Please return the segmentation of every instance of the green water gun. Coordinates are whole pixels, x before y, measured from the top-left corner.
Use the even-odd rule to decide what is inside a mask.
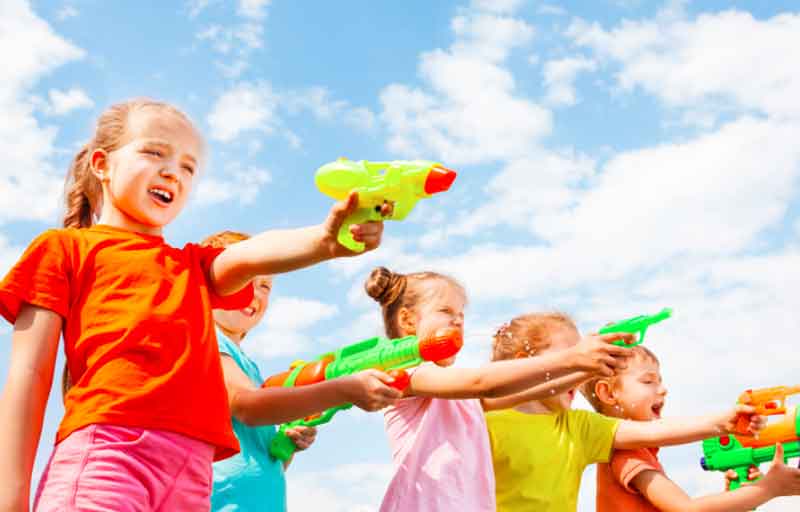
[[[358,209],[345,220],[338,234],[338,242],[352,251],[360,252],[364,250],[364,244],[354,240],[350,230],[350,225],[382,220],[403,220],[411,211],[419,199],[429,198],[434,194],[447,191],[457,176],[455,171],[445,168],[439,163],[425,160],[374,162],[363,160],[358,162],[342,158],[318,168],[315,177],[315,183],[321,192],[337,200],[345,199],[353,191],[358,192]],[[381,215],[381,208],[385,203],[393,203],[393,212],[385,217]]]
[[[628,344],[621,340],[614,341],[613,344],[620,346],[629,347],[635,346],[643,343],[647,329],[652,325],[671,317],[672,313],[672,308],[664,308],[658,313],[651,315],[642,315],[623,320],[618,322],[606,325],[598,331],[599,334],[616,333],[638,333],[638,338],[636,342]]]
[[[726,471],[732,468],[737,474],[738,478],[730,482],[730,490],[738,489],[743,483],[748,481],[748,472],[750,466],[772,461],[775,457],[776,443],[782,444],[784,451],[784,464],[791,458],[800,457],[800,418],[797,408],[793,407],[788,409],[782,422],[771,424],[759,433],[758,437],[743,435],[726,435],[706,440],[702,442],[703,456],[700,460],[701,467],[707,471]]]
[[[403,391],[411,381],[404,370],[427,361],[439,361],[454,356],[463,345],[461,329],[444,328],[436,331],[432,336],[422,339],[415,336],[393,339],[382,337],[373,337],[325,354],[310,362],[298,361],[292,364],[289,370],[272,376],[265,381],[262,387],[284,386],[289,387],[312,384],[356,373],[368,369],[376,369],[387,372],[395,379],[391,386]],[[295,444],[286,434],[286,430],[299,426],[316,426],[329,422],[338,411],[349,409],[353,404],[343,404],[329,409],[319,414],[283,424],[272,440],[269,449],[271,454],[276,458],[283,461],[288,460],[296,450]]]

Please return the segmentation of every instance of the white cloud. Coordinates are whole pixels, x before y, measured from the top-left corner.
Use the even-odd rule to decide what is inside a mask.
[[[568,32],[577,44],[591,48],[599,55],[620,64],[617,81],[625,91],[639,86],[671,106],[691,108],[709,101],[730,104],[740,109],[753,109],[777,117],[800,116],[800,98],[796,93],[800,77],[800,65],[787,65],[786,50],[800,45],[800,14],[784,13],[765,20],[755,19],[750,13],[734,10],[700,15],[694,19],[686,19],[679,4],[655,19],[639,21],[625,21],[611,30],[605,30],[598,24],[579,20],[573,23]]]
[[[271,135],[278,131],[287,138],[292,147],[298,147],[302,144],[300,138],[286,127],[283,117],[287,115],[296,115],[302,112],[309,112],[318,119],[328,122],[341,122],[361,131],[370,131],[374,125],[374,114],[366,108],[351,106],[347,101],[334,99],[325,87],[311,87],[301,91],[275,92],[270,84],[264,81],[255,83],[241,83],[226,91],[218,98],[208,118],[213,138],[228,142],[247,132],[256,131],[266,135]]]
[[[499,13],[510,13],[516,11],[523,2],[523,0],[473,0],[472,5],[473,8],[490,12]]]
[[[83,89],[74,87],[66,91],[62,91],[55,89],[51,89],[48,93],[51,105],[50,112],[58,116],[67,114],[75,110],[86,108],[90,108],[94,106],[94,102],[89,97]]]
[[[247,352],[264,361],[275,357],[300,355],[313,356],[317,352],[321,351],[318,341],[312,339],[307,331],[320,322],[331,318],[337,314],[339,310],[337,306],[328,304],[313,300],[294,297],[278,297],[271,301],[268,311],[262,324],[254,329],[247,337]]]
[[[0,124],[0,222],[18,219],[52,220],[60,204],[63,185],[63,173],[54,169],[51,162],[57,130],[54,126],[42,125],[34,115],[36,103],[31,94],[31,89],[42,77],[68,62],[84,58],[84,51],[56,34],[48,24],[32,12],[27,2],[16,0],[0,1],[0,59],[4,63],[0,72],[0,110],[4,113]]]
[[[274,132],[279,121],[276,114],[278,98],[267,82],[258,83],[242,83],[223,93],[216,101],[208,117],[212,138],[225,142],[235,139],[243,132],[253,130],[268,135]]]
[[[451,25],[456,38],[449,50],[438,49],[422,54],[418,71],[427,88],[413,88],[400,84],[391,84],[381,92],[382,118],[390,130],[389,148],[394,152],[411,156],[431,154],[451,164],[476,163],[512,157],[523,153],[551,130],[551,116],[549,111],[515,93],[515,80],[504,64],[512,49],[526,46],[533,38],[534,28],[520,19],[481,12],[467,12],[454,18]]]
[[[375,125],[375,116],[370,110],[362,107],[353,108],[347,101],[332,98],[329,90],[324,87],[316,86],[300,91],[293,91],[284,95],[282,102],[290,113],[296,113],[305,109],[319,119],[327,121],[340,121],[354,128],[369,132]]]
[[[325,471],[313,472],[296,472],[287,478],[287,491],[290,510],[324,510],[328,512],[371,512],[378,509],[388,481],[392,473],[392,467],[388,464],[363,463],[361,464],[344,464]]]
[[[56,17],[59,21],[64,21],[64,20],[76,17],[80,14],[78,10],[72,5],[66,4],[57,12]]]
[[[272,179],[271,173],[267,170],[254,167],[243,169],[237,164],[226,166],[225,173],[219,177],[210,176],[201,178],[194,197],[199,205],[209,205],[227,202],[234,199],[243,205],[251,204],[255,201],[263,186],[270,183]]]
[[[574,105],[577,101],[574,82],[578,74],[583,71],[593,71],[597,69],[597,65],[595,61],[582,57],[572,57],[568,58],[546,61],[543,72],[544,76],[544,83],[547,90],[545,100],[548,104],[555,105]]]
[[[267,8],[271,2],[271,0],[239,0],[237,11],[242,17],[259,20],[265,17]]]
[[[537,13],[545,15],[565,16],[567,13],[566,9],[554,4],[541,4],[537,9]]]

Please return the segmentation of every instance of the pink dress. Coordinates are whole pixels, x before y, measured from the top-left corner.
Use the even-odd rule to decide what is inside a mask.
[[[454,400],[433,398],[411,397],[402,400],[385,411],[385,426],[393,454],[395,472],[382,502],[380,512],[405,512],[414,511],[437,512],[495,512],[495,485],[491,453],[486,424],[480,401],[476,399]]]

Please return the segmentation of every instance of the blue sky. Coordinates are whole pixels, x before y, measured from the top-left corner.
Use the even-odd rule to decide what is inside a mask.
[[[0,268],[4,273],[36,234],[59,223],[61,186],[68,161],[86,139],[99,112],[110,103],[141,94],[173,102],[188,112],[205,133],[212,156],[191,205],[164,233],[175,246],[229,228],[253,232],[320,222],[331,203],[312,186],[315,168],[342,155],[355,159],[436,159],[461,173],[450,192],[421,204],[405,223],[387,223],[384,247],[364,257],[331,263],[276,278],[271,310],[243,347],[256,357],[265,376],[282,370],[290,361],[380,333],[379,311],[360,288],[370,269],[379,263],[401,271],[444,270],[463,280],[468,291],[467,344],[458,364],[477,365],[487,361],[490,336],[499,324],[524,311],[560,309],[570,312],[586,331],[615,319],[673,306],[676,316],[649,334],[649,345],[659,354],[669,391],[666,414],[698,414],[726,409],[745,388],[795,383],[797,315],[800,148],[800,63],[791,50],[800,46],[800,14],[794,1],[654,2],[631,0],[550,3],[518,0],[289,2],[284,0],[199,0],[153,3],[146,8],[131,2],[3,0],[0,9],[0,233]],[[375,511],[391,472],[381,417],[355,411],[342,414],[321,430],[317,444],[295,461],[288,475],[292,510]],[[664,464],[675,480],[694,494],[720,489],[720,479],[698,469],[699,445],[663,450]],[[44,467],[62,410],[56,393],[49,406],[36,471]],[[593,510],[593,472],[587,471],[580,510]],[[0,378],[7,372],[9,343],[0,343]],[[788,510],[793,501],[778,501],[762,510]],[[0,336],[9,339],[9,326],[1,326]]]

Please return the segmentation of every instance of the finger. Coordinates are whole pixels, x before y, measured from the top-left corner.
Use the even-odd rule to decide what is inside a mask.
[[[608,333],[599,336],[600,340],[609,343],[619,340],[623,340],[625,344],[630,344],[636,341],[635,335],[631,333]]]
[[[725,472],[725,476],[726,480],[733,481],[737,480],[738,478],[737,472],[731,469],[730,469]]]
[[[745,404],[740,404],[736,403],[735,410],[737,414],[754,414],[756,413],[756,409],[754,406]]]
[[[351,192],[346,199],[339,201],[332,206],[329,215],[329,219],[334,225],[339,226],[343,223],[346,217],[355,211],[358,205],[358,194],[355,192]]]
[[[772,463],[773,463],[773,466],[780,464],[781,465],[783,464],[783,460],[784,452],[783,446],[780,442],[776,444],[775,452]]]
[[[617,358],[627,359],[633,355],[633,352],[627,348],[612,344],[606,344],[602,346],[602,350],[606,353]]]
[[[393,383],[395,379],[387,373],[373,369],[367,370],[369,374],[379,380],[383,383],[387,385]]]
[[[394,208],[394,202],[392,201],[386,201],[388,202],[384,202],[382,206],[381,204],[380,212],[383,217],[387,217],[392,215]]]

